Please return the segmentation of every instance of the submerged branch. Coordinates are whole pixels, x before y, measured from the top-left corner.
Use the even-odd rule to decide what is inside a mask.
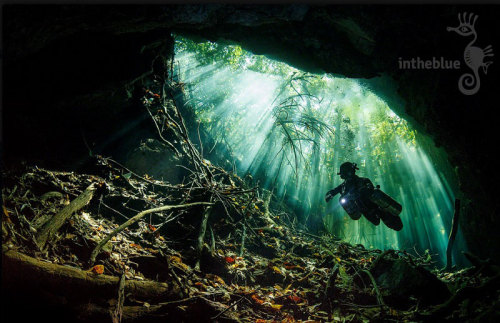
[[[374,278],[370,271],[364,269],[361,271],[368,275],[375,291],[377,299],[378,304],[384,307],[386,306],[382,295]]]
[[[92,198],[94,193],[96,189],[93,183],[87,187],[83,193],[71,202],[65,207],[55,215],[46,223],[43,226],[36,236],[36,242],[40,248],[43,248],[45,245],[53,236],[71,215],[79,210],[88,204]]]
[[[109,234],[102,240],[99,243],[92,252],[90,258],[90,262],[91,266],[95,261],[96,257],[102,248],[111,238],[115,236],[122,231],[127,227],[136,222],[147,214],[165,211],[178,208],[183,208],[200,205],[213,205],[213,203],[203,202],[195,202],[197,203],[192,203],[180,205],[169,205],[151,209],[143,211],[139,213],[118,227]]]

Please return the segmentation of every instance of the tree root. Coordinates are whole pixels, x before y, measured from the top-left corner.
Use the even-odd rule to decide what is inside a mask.
[[[113,312],[112,315],[112,322],[115,323],[121,323],[123,314],[123,309],[125,297],[125,288],[126,278],[124,273],[123,273],[120,278],[118,290],[118,295],[116,307]]]
[[[200,226],[200,229],[197,241],[196,251],[197,253],[198,259],[195,265],[195,267],[198,271],[200,269],[200,265],[201,255],[204,244],[205,235],[208,221],[211,211],[211,207],[207,207],[204,211],[202,219]],[[207,204],[212,204],[213,206],[213,203],[209,203]]]
[[[366,270],[363,270],[361,271],[368,275],[376,293],[377,300],[378,304],[382,306],[383,309],[386,305],[383,299],[383,297],[373,276],[370,271]]]

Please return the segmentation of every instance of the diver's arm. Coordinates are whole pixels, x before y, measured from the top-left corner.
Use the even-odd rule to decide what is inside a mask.
[[[334,189],[327,192],[325,196],[325,200],[326,202],[330,201],[333,197],[341,192],[341,188],[342,184],[341,184]]]

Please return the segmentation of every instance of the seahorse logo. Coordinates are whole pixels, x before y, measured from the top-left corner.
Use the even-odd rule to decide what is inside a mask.
[[[472,45],[476,42],[477,36],[475,28],[475,24],[479,16],[472,13],[470,13],[467,18],[467,11],[462,14],[458,13],[459,26],[454,28],[452,27],[447,27],[447,31],[454,31],[461,36],[467,37],[473,35],[473,40],[466,45],[464,52],[464,60],[466,64],[472,71],[472,73],[465,73],[459,78],[458,85],[461,92],[466,95],[472,95],[478,92],[480,85],[479,69],[481,68],[486,76],[488,67],[493,61],[484,62],[485,58],[494,56],[491,44],[483,49]]]

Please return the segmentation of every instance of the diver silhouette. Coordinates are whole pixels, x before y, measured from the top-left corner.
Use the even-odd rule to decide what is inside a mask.
[[[399,215],[402,210],[402,206],[388,195],[381,191],[379,186],[375,187],[370,179],[357,176],[355,173],[359,169],[355,163],[345,162],[340,167],[340,172],[336,173],[345,181],[334,189],[327,192],[325,198],[326,202],[330,201],[333,197],[340,193],[339,203],[353,220],[358,220],[362,215],[375,225],[379,225],[381,219],[386,226],[394,230],[399,231],[402,229],[403,225]]]

